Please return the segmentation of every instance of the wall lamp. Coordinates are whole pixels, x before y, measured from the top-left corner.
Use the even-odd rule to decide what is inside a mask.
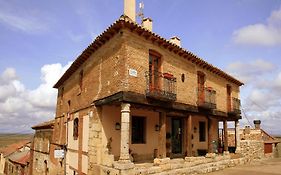
[[[155,131],[159,131],[160,129],[160,127],[157,123],[155,126]]]
[[[194,133],[198,132],[197,131],[197,127],[194,127]]]
[[[121,126],[119,122],[116,122],[115,127],[116,130],[120,130],[121,128]]]

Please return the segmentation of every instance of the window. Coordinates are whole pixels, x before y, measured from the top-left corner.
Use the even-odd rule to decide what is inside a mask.
[[[203,72],[199,71],[197,72],[198,84],[198,99],[199,103],[204,103],[205,101],[205,95],[204,91],[205,83],[205,74]]]
[[[149,81],[150,89],[159,89],[160,87],[160,78],[159,80],[160,74],[159,76],[161,69],[161,55],[158,53],[154,51],[150,51],[149,56]]]
[[[132,143],[135,144],[140,144],[145,143],[145,117],[137,117],[133,116],[132,119]]]
[[[232,89],[231,91],[231,86],[229,85],[227,85],[227,109],[229,113],[231,110],[231,93]]]
[[[80,89],[82,92],[83,80],[84,73],[82,69],[79,74],[79,83]]]
[[[206,140],[206,123],[204,122],[199,122],[199,141],[201,142],[205,142]]]
[[[73,136],[74,140],[77,140],[78,138],[78,125],[79,121],[78,118],[75,118],[73,124]]]
[[[64,89],[64,87],[62,87],[59,92],[58,94],[60,94],[57,96],[60,96],[60,102],[59,100],[61,106],[63,103]]]
[[[61,98],[63,98],[64,92],[64,87],[61,88],[61,93],[60,94]]]

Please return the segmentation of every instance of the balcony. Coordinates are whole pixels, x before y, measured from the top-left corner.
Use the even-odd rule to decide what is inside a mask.
[[[145,73],[146,81],[146,90],[145,92],[147,97],[163,101],[176,101],[176,78],[171,74],[167,73],[163,73],[154,71],[155,72],[147,72]]]
[[[240,106],[241,104],[240,99],[236,98],[232,98],[232,103],[230,104],[232,104],[230,109],[228,113],[230,115],[240,115],[241,113]]]
[[[198,107],[200,107],[206,109],[213,110],[211,109],[216,109],[216,91],[214,90],[210,87],[204,87],[202,88],[198,88],[198,99],[197,103]]]

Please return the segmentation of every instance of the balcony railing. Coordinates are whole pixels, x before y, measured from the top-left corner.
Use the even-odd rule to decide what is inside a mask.
[[[233,97],[232,99],[232,103],[231,110],[228,112],[231,114],[235,114],[236,115],[241,114],[240,106],[241,104],[240,99],[236,98]]]
[[[201,87],[203,88],[198,88],[198,98],[197,105],[200,107],[208,109],[216,109],[216,91],[209,87]]]
[[[157,99],[163,101],[175,101],[176,99],[176,78],[171,74],[167,73],[163,73],[154,71],[155,72],[147,72],[145,73],[146,79],[146,86],[147,84],[146,92],[146,96],[152,98]]]

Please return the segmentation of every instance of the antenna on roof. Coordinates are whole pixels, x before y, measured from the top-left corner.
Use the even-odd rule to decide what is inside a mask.
[[[143,13],[144,9],[144,4],[145,3],[141,2],[139,4],[139,11],[137,15],[140,19],[142,22],[144,18],[144,11]]]

